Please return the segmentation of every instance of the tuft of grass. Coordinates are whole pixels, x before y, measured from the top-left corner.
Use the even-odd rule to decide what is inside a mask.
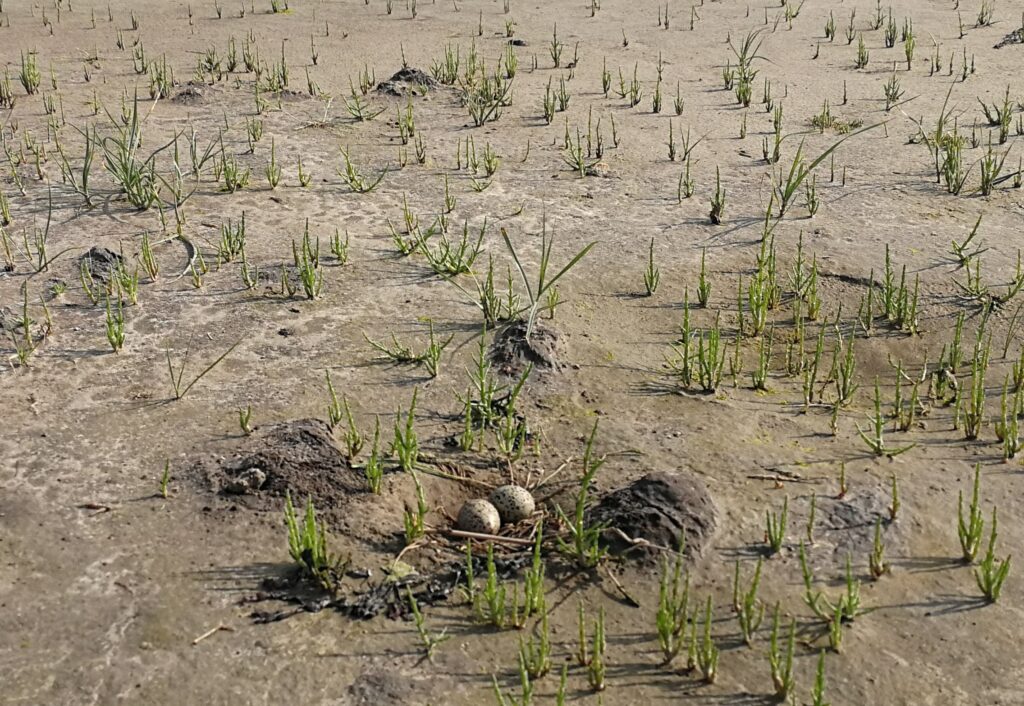
[[[826,159],[847,140],[883,124],[878,123],[847,134],[834,143],[806,165],[803,155],[804,144],[802,140],[786,173],[780,168],[774,179],[774,187],[775,199],[778,204],[778,213],[779,219],[785,214],[799,189],[818,165]]]
[[[526,337],[530,338],[538,312],[545,300],[546,295],[556,286],[557,282],[578,264],[589,252],[596,245],[596,241],[588,244],[579,251],[553,276],[548,277],[553,241],[547,236],[546,220],[542,225],[542,235],[540,261],[537,273],[536,285],[532,284],[513,244],[506,230],[501,228],[501,235],[523,280],[529,299],[529,306],[516,313],[524,315],[527,326]]]
[[[189,357],[193,336],[190,337],[180,366],[176,372],[171,357],[171,352],[169,348],[165,350],[169,373],[175,398],[180,400],[206,375],[221,362],[241,343],[242,339],[238,340],[186,385],[183,385],[183,378]]]
[[[108,114],[116,133],[101,139],[99,145],[103,151],[104,165],[113,180],[130,204],[138,210],[147,210],[159,200],[159,178],[156,172],[156,159],[158,154],[172,145],[173,140],[156,150],[144,159],[140,154],[143,142],[143,131],[137,95],[126,110],[123,121]]]

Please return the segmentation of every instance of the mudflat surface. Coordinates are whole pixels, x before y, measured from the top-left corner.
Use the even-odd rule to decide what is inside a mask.
[[[534,682],[534,703],[553,703],[566,664],[566,703],[770,703],[776,698],[767,656],[773,611],[796,626],[793,700],[808,704],[821,651],[830,704],[1023,704],[1024,585],[1014,563],[997,602],[986,602],[975,579],[998,507],[997,562],[1019,553],[1024,538],[1021,455],[1003,440],[1024,417],[1024,293],[1014,295],[1024,237],[1020,161],[1024,148],[1024,19],[1011,2],[851,2],[824,4],[497,2],[312,1],[204,2],[4,2],[0,8],[1,112],[0,315],[0,702],[15,704],[207,703],[497,704],[493,685],[520,704],[519,639],[540,634],[537,615],[518,630],[482,624],[460,590],[466,538],[449,533],[462,503],[512,481],[533,491],[538,511],[495,543],[497,574],[509,593],[520,592],[540,519],[552,671]],[[655,630],[660,575],[682,532],[693,609],[712,597],[711,639],[721,652],[714,684],[687,667],[686,650],[665,666]],[[333,597],[302,576],[289,555],[283,508],[289,495],[301,513],[311,498],[333,554],[347,561]],[[585,502],[585,524],[602,519],[601,540],[624,552],[583,569],[566,548],[585,458],[602,461]],[[833,601],[859,581],[861,607],[833,650],[826,625],[806,604],[799,545],[803,542],[815,590]],[[589,634],[603,609],[607,644],[604,691],[595,691],[576,659],[581,601]],[[981,547],[973,566],[963,560],[957,532],[958,494],[968,506],[976,464],[980,469]],[[733,605],[734,571],[747,586],[760,559],[763,620],[746,646]],[[500,390],[491,411],[524,436],[502,451],[499,424],[485,426],[474,379],[482,365]],[[134,147],[125,158],[159,192],[133,205],[117,176],[118,142]],[[391,455],[396,423],[403,432],[415,389],[416,477]],[[421,354],[432,336],[444,347],[435,377],[424,364],[390,362],[368,341]],[[469,110],[486,81],[511,88],[496,118],[476,127]],[[428,632],[448,636],[428,661],[398,583],[418,593]],[[326,372],[365,444],[351,457],[346,418],[331,428]],[[711,386],[679,373],[682,355],[699,368],[700,348],[722,376]],[[454,276],[430,264],[462,243],[478,257]],[[407,546],[402,515],[416,508],[421,484],[427,534]],[[544,259],[549,281],[590,244],[594,246],[529,310]],[[379,419],[380,494],[370,492],[364,475]],[[498,320],[485,328],[479,297],[491,265]],[[786,506],[781,550],[766,548],[766,515]],[[802,167],[812,170],[780,210],[780,184]],[[875,580],[869,566],[877,526],[888,571]],[[959,145],[963,185],[953,189],[942,168]],[[105,332],[123,319],[123,347],[114,353]],[[751,73],[749,106],[737,94],[739,70]],[[487,542],[473,541],[479,587]],[[885,446],[874,438],[876,382]],[[224,182],[234,167],[250,179],[232,191]],[[717,172],[725,208],[711,220]],[[224,234],[245,221],[244,250]],[[761,327],[757,290],[773,293]],[[345,263],[331,249],[332,235],[349,244]],[[447,56],[458,63],[454,83],[442,81]],[[344,149],[366,192],[346,177]],[[651,257],[660,284],[645,297]],[[458,444],[467,427],[476,437],[469,452]],[[886,313],[886,248],[893,302]],[[698,303],[702,263],[709,301]],[[317,292],[303,292],[303,262]],[[252,408],[247,434],[238,412]]]

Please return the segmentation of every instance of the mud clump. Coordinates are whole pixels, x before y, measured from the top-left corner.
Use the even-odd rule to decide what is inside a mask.
[[[224,484],[223,492],[238,495],[256,493],[262,488],[266,481],[266,475],[259,467],[250,467],[227,479]]]
[[[605,496],[590,510],[588,522],[606,525],[602,538],[610,553],[623,555],[644,562],[653,560],[662,553],[659,549],[640,542],[635,544],[623,538],[622,533],[633,540],[643,540],[658,547],[675,549],[679,546],[680,536],[685,535],[686,553],[691,556],[700,555],[713,536],[716,526],[717,512],[704,483],[694,476],[681,472],[653,472],[626,486]]]
[[[189,85],[180,91],[172,98],[172,102],[183,105],[201,105],[206,103],[206,99],[203,90],[197,86]]]
[[[120,254],[103,247],[95,246],[79,258],[80,266],[84,265],[93,279],[104,284],[108,282],[113,272],[121,265],[123,258]]]
[[[376,88],[377,92],[381,94],[401,97],[409,95],[424,95],[440,86],[439,82],[430,75],[423,71],[412,67],[404,67],[387,80],[379,83]]]
[[[547,325],[536,320],[531,333],[527,337],[527,324],[524,320],[511,324],[503,329],[496,337],[491,350],[491,358],[498,370],[504,374],[517,376],[522,374],[528,365],[532,365],[534,370],[547,371],[558,371],[564,368],[565,347],[559,332]]]
[[[204,492],[216,494],[222,508],[231,510],[224,517],[236,517],[235,511],[242,510],[276,514],[283,512],[285,495],[289,495],[300,512],[312,501],[317,515],[340,541],[337,545],[395,554],[404,546],[402,518],[406,500],[415,494],[415,479],[391,467],[385,473],[384,490],[379,494],[371,493],[361,468],[354,468],[335,440],[328,424],[320,419],[301,419],[257,427],[251,435],[233,439],[226,453],[199,456],[190,473]],[[440,507],[458,508],[472,491],[463,485],[436,478],[423,478],[422,482],[427,496]]]
[[[359,473],[351,468],[325,422],[315,419],[303,419],[258,428],[254,434],[244,439],[236,456],[208,473],[211,485],[217,492],[238,496],[271,496],[278,499],[289,493],[298,501],[308,497],[326,508],[345,504],[352,495],[364,492],[364,484]]]

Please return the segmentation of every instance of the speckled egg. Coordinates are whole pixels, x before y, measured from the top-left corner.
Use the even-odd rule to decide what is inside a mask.
[[[489,534],[496,534],[500,528],[501,520],[498,511],[492,503],[484,499],[475,499],[465,502],[459,512],[457,520],[458,528],[465,531]]]
[[[496,508],[502,522],[509,524],[518,522],[531,516],[535,509],[535,501],[531,493],[523,487],[516,485],[507,485],[496,488],[491,494],[489,499],[491,504]]]

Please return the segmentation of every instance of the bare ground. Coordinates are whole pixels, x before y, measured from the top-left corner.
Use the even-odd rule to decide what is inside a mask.
[[[767,617],[749,648],[742,644],[731,605],[735,561],[747,579],[764,551],[764,513],[790,500],[783,550],[764,562],[759,599],[797,621],[796,698],[807,704],[825,628],[805,605],[798,553],[814,495],[816,508],[811,561],[820,591],[837,596],[849,555],[866,611],[845,627],[841,651],[826,656],[827,698],[833,704],[1024,704],[1018,645],[1024,597],[1015,565],[998,602],[986,605],[956,542],[956,501],[981,463],[981,507],[999,510],[998,558],[1017,553],[1023,538],[1020,463],[1005,460],[995,432],[1004,380],[1021,351],[1020,296],[992,312],[986,422],[977,441],[954,428],[954,407],[926,395],[911,430],[887,434],[891,446],[917,445],[896,457],[874,457],[856,431],[867,426],[876,375],[886,410],[892,406],[897,358],[912,376],[934,369],[962,311],[965,358],[957,377],[965,400],[981,306],[963,296],[949,242],[964,239],[981,214],[982,278],[1000,292],[1013,277],[1024,224],[1024,197],[1008,178],[989,196],[977,195],[979,165],[958,197],[935,182],[933,155],[913,138],[934,127],[947,95],[971,165],[984,156],[990,133],[977,100],[998,104],[1009,86],[1012,117],[1004,175],[1019,170],[1022,52],[1013,5],[996,4],[994,24],[974,27],[980,3],[949,3],[896,2],[894,22],[912,17],[918,51],[907,71],[902,42],[886,49],[870,2],[835,4],[836,39],[822,37],[829,9],[810,3],[788,24],[784,7],[712,2],[693,8],[670,4],[667,30],[658,3],[565,3],[525,6],[483,2],[396,4],[293,0],[287,14],[225,3],[219,20],[212,4],[137,2],[53,7],[5,2],[0,47],[18,103],[0,111],[9,157],[0,169],[14,268],[0,274],[0,396],[0,669],[4,703],[322,703],[493,704],[492,679],[518,695],[518,631],[482,627],[459,596],[424,608],[429,629],[451,634],[431,662],[423,660],[412,622],[383,616],[359,621],[330,608],[260,624],[252,614],[295,609],[287,600],[249,601],[293,576],[283,523],[283,491],[314,496],[334,551],[351,559],[348,596],[380,580],[402,549],[402,512],[415,498],[410,476],[389,471],[378,497],[361,487],[359,469],[323,447],[258,495],[225,496],[217,475],[255,451],[286,454],[274,428],[327,416],[326,369],[366,434],[379,414],[386,450],[396,409],[407,409],[415,387],[432,541],[401,556],[424,573],[460,557],[462,542],[445,534],[462,501],[510,478],[533,483],[566,464],[539,492],[550,533],[562,532],[551,507],[572,504],[586,437],[598,420],[596,500],[654,470],[691,474],[706,485],[716,512],[715,533],[688,565],[695,602],[714,597],[713,638],[722,651],[718,679],[707,685],[679,659],[662,667],[654,628],[658,566],[626,560],[579,572],[550,545],[548,594],[555,672],[536,682],[537,700],[553,703],[561,663],[567,663],[570,703],[770,703]],[[531,273],[540,260],[542,221],[553,239],[552,272],[591,241],[595,248],[560,283],[552,350],[513,358],[506,373],[553,356],[558,364],[533,373],[519,403],[538,446],[509,469],[489,437],[484,451],[465,454],[447,443],[463,429],[462,404],[481,333],[481,312],[461,290],[434,274],[422,255],[399,256],[385,221],[401,226],[403,197],[426,229],[443,202],[445,174],[456,199],[451,233],[489,221],[476,271],[493,255],[500,292],[511,262],[498,230],[505,228]],[[775,228],[779,281],[787,296],[773,313],[775,347],[766,392],[750,389],[760,338],[742,341],[743,371],[709,395],[681,387],[664,366],[683,317],[684,288],[693,304],[703,252],[712,288],[709,308],[689,311],[694,327],[721,326],[730,358],[737,325],[736,288],[754,275],[773,171],[760,156],[773,119],[762,101],[765,78],[785,117],[781,167],[788,169],[801,139],[809,159],[840,138],[810,126],[826,100],[834,117],[877,127],[848,141],[816,169],[820,211],[808,219],[802,195]],[[182,233],[211,267],[195,288],[171,206],[138,211],[127,203],[96,155],[91,208],[63,179],[43,97],[55,100],[57,132],[73,165],[80,165],[87,125],[106,137],[137,87],[145,120],[144,156],[178,135],[184,165],[190,129],[253,171],[248,188],[223,193],[209,165],[184,208]],[[497,67],[509,19],[521,40],[512,102],[498,120],[475,129],[454,88],[438,87],[411,99],[427,160],[400,168],[397,115],[407,100],[370,91],[364,100],[384,113],[360,123],[342,105],[364,69],[383,82],[406,62],[427,72],[449,43]],[[802,408],[801,375],[787,375],[785,342],[795,335],[789,280],[801,232],[805,257],[817,257],[822,313],[805,327],[810,350],[823,321],[856,331],[857,393],[831,430],[829,407]],[[104,337],[105,308],[91,304],[80,282],[79,257],[102,246],[136,264],[143,232],[152,239],[161,274],[140,276],[138,305],[125,305],[125,348],[113,354]],[[887,244],[896,267],[919,279],[920,333],[897,331],[877,312],[870,333],[855,323],[870,273],[880,281]],[[252,73],[192,77],[207,48],[241,47],[249,35],[268,67],[286,56],[292,93],[263,93],[268,110],[256,116]],[[607,613],[607,688],[595,694],[575,661],[577,602]],[[323,253],[324,292],[314,301],[281,294],[280,277],[307,222]],[[439,337],[455,336],[433,380],[420,367],[384,364],[363,337],[425,342],[429,317]],[[732,42],[765,25],[752,104],[745,111],[721,80]],[[244,288],[237,262],[216,266],[221,224],[246,214],[246,258],[263,272],[254,291]],[[588,132],[604,141],[602,176],[580,177],[563,162],[565,133]],[[133,44],[175,69],[174,98],[149,102],[149,79],[132,71]],[[468,138],[502,157],[490,186],[478,193],[459,153]],[[174,397],[165,351],[178,362],[191,339],[187,381],[234,344],[238,346],[181,400]],[[670,120],[676,140],[690,132],[694,196],[676,202],[682,163],[666,158]],[[391,167],[373,193],[356,194],[340,179],[341,146],[367,174]],[[544,88],[564,77],[571,100],[548,127],[541,118]],[[877,519],[883,523],[889,573],[872,582],[867,560]],[[28,96],[18,82],[23,52],[35,52],[41,73],[40,94]],[[645,95],[634,109],[615,95],[620,67],[627,83],[635,68]],[[866,69],[854,70],[857,43],[842,36],[852,10],[871,57]],[[708,222],[717,166],[728,196],[723,225]],[[350,262],[339,266],[326,250],[334,229],[350,233]],[[662,283],[653,297],[641,297],[651,238]],[[34,352],[19,365],[24,291],[28,294]],[[902,105],[885,112],[882,84],[895,72],[905,91]],[[272,191],[263,175],[272,141],[284,178]],[[264,137],[249,154],[245,121],[263,120]],[[242,435],[235,410],[252,405],[255,434]],[[558,70],[548,50],[555,22],[564,53]],[[664,106],[651,112],[660,55]],[[837,335],[828,325],[822,367],[828,369]],[[888,522],[894,474],[901,502],[895,521]],[[47,227],[46,253],[40,261],[33,235]],[[962,82],[946,74],[959,73],[963,55],[975,70]],[[604,61],[613,77],[610,98],[600,88]],[[170,180],[170,149],[158,156],[158,170]],[[167,499],[158,492],[165,461],[171,472]],[[304,92],[305,70],[323,95]],[[298,156],[312,183],[298,185]],[[842,463],[849,490],[837,499]],[[677,82],[684,110],[673,115]]]

